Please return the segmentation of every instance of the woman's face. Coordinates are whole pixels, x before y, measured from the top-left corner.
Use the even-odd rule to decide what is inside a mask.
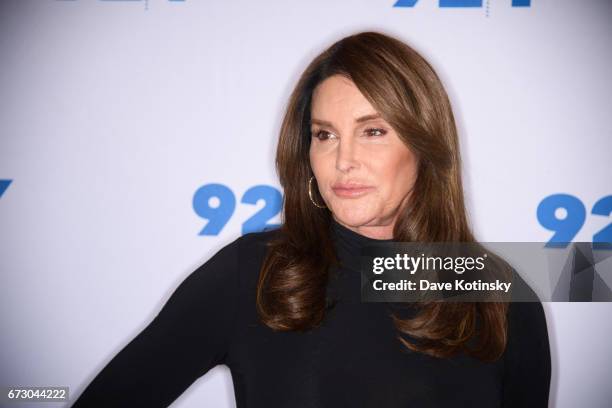
[[[393,226],[399,213],[400,206],[407,200],[416,179],[418,165],[416,157],[400,139],[392,127],[380,117],[376,118],[376,111],[351,80],[339,75],[334,75],[321,82],[314,90],[311,108],[311,132],[310,161],[319,191],[335,219],[341,224],[363,235],[378,239],[388,239],[393,237]]]

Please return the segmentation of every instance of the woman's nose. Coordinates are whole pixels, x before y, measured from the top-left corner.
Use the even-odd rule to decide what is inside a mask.
[[[354,167],[358,167],[357,152],[357,146],[350,140],[345,139],[340,141],[337,154],[337,159],[336,168],[341,171],[345,172],[349,170]]]

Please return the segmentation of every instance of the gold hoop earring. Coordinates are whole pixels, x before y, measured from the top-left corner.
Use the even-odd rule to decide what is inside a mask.
[[[311,201],[316,207],[321,208],[328,208],[325,206],[321,206],[316,203],[313,198],[312,191],[312,181],[314,178],[314,176],[312,176],[309,180],[308,187],[308,191],[309,197]]]

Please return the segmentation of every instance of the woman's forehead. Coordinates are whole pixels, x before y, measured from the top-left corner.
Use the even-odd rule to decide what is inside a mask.
[[[332,79],[330,82],[320,84],[320,88],[316,88],[311,105],[311,116],[322,121],[330,120],[332,116],[341,117],[349,117],[355,120],[364,116],[378,113],[370,103],[354,84],[349,85],[339,80]]]

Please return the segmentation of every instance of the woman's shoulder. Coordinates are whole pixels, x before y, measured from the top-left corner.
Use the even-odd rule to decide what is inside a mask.
[[[540,337],[540,339],[548,341],[547,325],[545,313],[540,297],[529,283],[514,269],[513,281],[512,300],[509,305],[508,312],[508,327],[510,340],[512,341],[526,337]]]
[[[224,253],[225,257],[233,260],[240,269],[248,265],[259,264],[262,262],[267,250],[268,243],[277,237],[280,232],[280,228],[268,229],[262,231],[246,233],[236,238],[217,252]]]
[[[509,304],[508,313],[508,331],[507,346],[504,355],[504,406],[547,406],[549,394],[551,375],[551,355],[546,317],[542,303],[538,300],[534,292],[534,298],[527,301],[514,301]],[[519,283],[528,286],[524,281]]]
[[[232,283],[239,288],[244,289],[255,284],[259,275],[259,271],[264,260],[267,249],[267,244],[279,234],[281,228],[275,228],[257,232],[252,232],[241,235],[219,249],[196,269],[193,274],[206,275],[218,275],[220,279],[226,281],[225,283]]]
[[[165,314],[169,310],[199,310],[201,314],[213,309],[211,305],[225,305],[230,304],[233,309],[240,303],[247,301],[257,283],[259,272],[265,254],[266,244],[277,234],[276,230],[243,234],[216,251],[192,271],[178,286],[174,291],[163,312]]]
[[[237,238],[234,242],[238,247],[238,250],[249,252],[260,252],[265,249],[267,243],[279,236],[281,231],[280,227],[270,227],[262,231],[246,233]]]

